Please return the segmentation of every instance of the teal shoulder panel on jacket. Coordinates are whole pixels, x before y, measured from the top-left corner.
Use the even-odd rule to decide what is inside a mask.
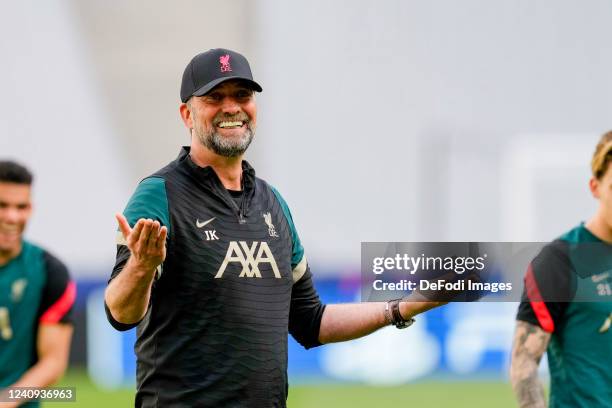
[[[168,202],[164,179],[159,177],[151,177],[143,180],[137,187],[134,193],[130,199],[124,211],[124,215],[132,228],[140,218],[149,218],[158,221],[168,229],[168,236],[171,232],[171,229]]]
[[[292,218],[291,213],[287,204],[278,191],[274,187],[270,186],[274,194],[279,202],[290,227],[293,245],[292,252],[292,268],[294,268],[302,261],[304,254],[304,250],[300,240]]]
[[[562,235],[559,239],[571,243],[583,243],[587,242],[596,243],[601,243],[602,241],[586,228],[584,224],[580,224],[571,230]]]

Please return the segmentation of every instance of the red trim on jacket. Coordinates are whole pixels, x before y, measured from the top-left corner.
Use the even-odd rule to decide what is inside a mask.
[[[76,296],[76,287],[75,283],[71,281],[68,284],[64,292],[60,298],[51,306],[46,310],[39,320],[40,323],[58,323],[68,312],[74,303]]]
[[[530,264],[527,271],[525,279],[526,292],[531,306],[540,325],[543,330],[549,333],[553,333],[555,328],[553,319],[545,303],[542,298],[541,294],[536,282],[534,274],[533,275],[532,265]]]

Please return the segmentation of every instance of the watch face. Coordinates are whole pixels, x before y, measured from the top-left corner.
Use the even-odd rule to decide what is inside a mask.
[[[395,325],[398,329],[404,329],[410,326],[414,323],[415,319],[413,318],[410,319],[406,321],[397,322]]]

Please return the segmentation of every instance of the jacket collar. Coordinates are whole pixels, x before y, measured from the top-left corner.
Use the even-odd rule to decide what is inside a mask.
[[[215,180],[220,181],[212,166],[201,167],[194,163],[190,156],[190,146],[183,146],[180,151],[176,161],[187,166],[192,174],[193,174],[199,179],[203,181],[210,181]],[[242,166],[242,186],[245,191],[249,191],[253,187],[255,179],[255,170],[246,160],[242,160],[241,164]]]

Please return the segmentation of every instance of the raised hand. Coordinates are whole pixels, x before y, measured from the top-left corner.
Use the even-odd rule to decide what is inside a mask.
[[[117,213],[116,216],[120,229],[126,241],[131,254],[130,261],[134,267],[142,271],[152,272],[165,260],[166,254],[166,247],[165,243],[167,235],[167,226],[161,226],[158,221],[142,218],[138,220],[133,229],[130,226],[127,220],[123,214]]]

